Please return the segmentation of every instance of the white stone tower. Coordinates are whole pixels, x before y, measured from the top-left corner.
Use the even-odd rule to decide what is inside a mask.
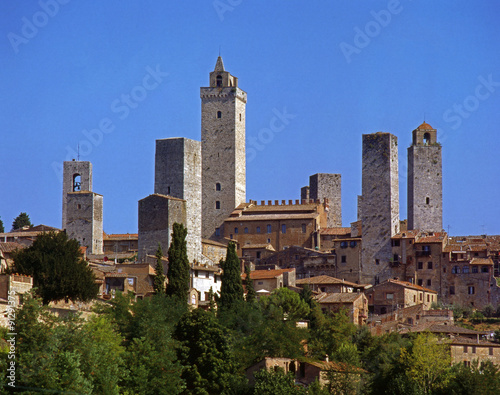
[[[84,161],[69,161],[64,163],[63,170],[63,197],[62,228],[65,229],[69,238],[78,240],[80,245],[87,247],[87,254],[99,255],[103,253],[103,196],[96,193],[92,192],[92,166],[90,162]]]
[[[392,256],[391,237],[399,232],[399,194],[397,137],[389,133],[378,132],[374,134],[363,135],[362,158],[362,193],[361,206],[362,234],[362,281],[368,283],[382,282],[390,277],[390,263]]]
[[[238,79],[224,69],[222,58],[219,55],[214,71],[210,73],[210,86],[200,88],[200,95],[202,103],[201,131],[202,143],[202,237],[218,239],[223,233],[223,222],[238,205],[245,202],[246,198],[245,126],[245,110],[247,98],[247,94],[238,87]]]
[[[186,226],[188,230],[188,234],[186,239],[188,255],[190,262],[194,260],[200,262],[202,250],[201,243],[201,203],[202,199],[201,184],[201,143],[187,138],[169,138],[156,140],[155,167],[155,182],[154,193],[185,200],[186,204]]]
[[[408,222],[408,229],[414,229],[428,231],[441,232],[443,228],[442,223],[442,153],[441,146],[437,141],[437,131],[425,122],[413,131],[413,139],[412,144],[408,149]]]

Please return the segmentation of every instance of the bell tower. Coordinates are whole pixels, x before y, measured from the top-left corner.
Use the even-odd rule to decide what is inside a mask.
[[[247,99],[247,94],[238,87],[238,79],[225,70],[222,59],[219,55],[213,72],[210,73],[209,86],[200,88],[201,106],[202,186],[202,237],[216,239],[223,235],[223,222],[238,205],[246,201],[246,170],[245,147],[245,111]]]

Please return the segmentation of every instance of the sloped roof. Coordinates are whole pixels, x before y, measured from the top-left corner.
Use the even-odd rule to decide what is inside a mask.
[[[335,227],[331,228],[323,228],[318,231],[322,235],[334,235],[343,236],[350,235],[351,231],[351,227]]]
[[[359,293],[347,293],[323,293],[315,297],[319,304],[324,304],[331,303],[329,304],[340,303],[352,303],[365,294]]]
[[[25,246],[19,243],[15,242],[1,242],[0,245],[0,251],[4,253],[9,253],[14,251],[17,249],[23,249],[26,247]]]
[[[410,288],[421,291],[437,294],[437,291],[432,290],[412,283],[404,281],[398,280],[390,279],[386,281],[375,286],[373,287],[375,288],[380,287],[389,283],[390,283],[404,287]]]
[[[470,265],[493,265],[493,260],[490,258],[481,258],[475,257],[470,261]]]
[[[296,270],[294,269],[275,269],[273,270],[255,270],[250,272],[250,277],[252,280],[261,279],[270,279],[275,278],[281,275],[286,272],[292,272]],[[245,277],[244,273],[241,277]]]
[[[365,286],[362,285],[346,281],[329,276],[325,275],[315,276],[316,277],[305,278],[296,280],[296,284],[313,284],[317,285],[322,284],[322,285],[335,284],[341,284],[346,286],[360,288]]]

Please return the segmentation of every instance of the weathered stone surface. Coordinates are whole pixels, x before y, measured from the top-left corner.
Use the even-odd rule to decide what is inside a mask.
[[[62,210],[62,229],[66,229],[67,201],[67,193],[71,192],[86,191],[92,191],[92,166],[91,162],[85,161],[74,161],[64,161],[63,166]]]
[[[341,196],[341,174],[318,173],[310,176],[309,187],[309,198],[313,200],[321,199],[320,200],[328,199],[327,227],[342,227]]]

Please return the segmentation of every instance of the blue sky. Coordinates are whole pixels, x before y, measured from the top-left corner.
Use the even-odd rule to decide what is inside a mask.
[[[500,31],[498,2],[392,0],[388,1],[270,1],[228,0],[177,2],[161,0],[88,2],[73,0],[42,0],[38,2],[0,2],[0,61],[2,88],[0,92],[0,216],[7,230],[20,211],[27,212],[34,223],[61,227],[61,164],[73,158],[80,144],[80,159],[93,162],[95,192],[104,195],[104,230],[108,233],[137,232],[137,201],[153,192],[155,139],[180,136],[200,140],[200,86],[206,86],[220,49],[227,70],[239,78],[239,86],[248,93],[247,114],[247,200],[299,199],[301,186],[307,185],[309,176],[319,172],[342,173],[343,226],[356,220],[356,200],[361,191],[361,134],[385,131],[398,136],[400,168],[400,217],[406,218],[406,151],[411,141],[411,132],[425,120],[436,129],[443,148],[444,227],[453,235],[500,234],[498,127],[500,120]],[[289,114],[285,127],[270,134],[267,129],[277,112]]]

